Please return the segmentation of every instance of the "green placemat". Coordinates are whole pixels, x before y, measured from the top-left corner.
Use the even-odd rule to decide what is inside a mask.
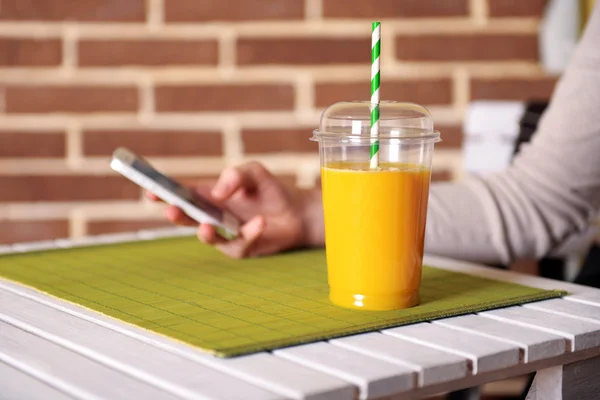
[[[420,306],[398,311],[371,312],[350,310],[335,306],[329,302],[324,250],[315,250],[289,253],[254,259],[236,260],[225,257],[214,249],[199,243],[194,236],[7,255],[0,257],[0,276],[33,287],[38,290],[222,356],[233,356],[390,327],[559,296],[565,292],[543,290],[424,266]]]

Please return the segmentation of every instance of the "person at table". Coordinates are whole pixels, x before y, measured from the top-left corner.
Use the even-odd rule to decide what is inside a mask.
[[[506,170],[484,178],[472,177],[456,183],[436,183],[431,186],[426,233],[425,250],[431,254],[491,264],[507,264],[522,258],[541,258],[558,249],[573,237],[582,233],[597,219],[600,203],[600,5],[596,5],[569,64],[557,84],[554,94],[531,143],[524,146]],[[265,255],[295,248],[324,246],[324,229],[320,189],[303,190],[287,188],[259,163],[252,162],[224,170],[210,193],[215,200],[224,204],[246,221],[239,239],[228,241],[221,239],[210,225],[199,225],[198,237],[232,257],[248,257]],[[178,209],[169,207],[166,214],[172,222],[184,225],[198,225]]]

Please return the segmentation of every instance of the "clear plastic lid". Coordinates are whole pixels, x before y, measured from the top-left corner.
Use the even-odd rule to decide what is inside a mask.
[[[440,134],[434,128],[433,120],[429,111],[423,106],[408,102],[382,101],[380,104],[379,139],[397,139],[418,140],[438,142]],[[322,114],[319,128],[315,130],[312,140],[316,141],[329,139],[354,138],[369,138],[371,134],[371,126],[370,119],[372,104],[368,101],[337,102],[327,108]]]

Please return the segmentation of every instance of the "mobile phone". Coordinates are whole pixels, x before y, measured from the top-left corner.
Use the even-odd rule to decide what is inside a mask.
[[[119,147],[114,151],[110,165],[112,169],[138,185],[154,194],[167,203],[178,207],[187,215],[198,222],[213,225],[218,234],[227,239],[232,239],[237,237],[240,224],[239,220],[231,213],[198,194],[193,193],[175,180],[159,172],[145,159],[125,148]]]

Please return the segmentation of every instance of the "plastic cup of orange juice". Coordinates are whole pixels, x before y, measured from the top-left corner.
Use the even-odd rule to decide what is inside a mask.
[[[374,139],[370,132],[370,120],[371,102],[338,102],[323,111],[319,127],[311,139],[319,143],[322,191],[324,212],[326,252],[330,300],[336,305],[367,310],[390,310],[411,307],[419,304],[419,295],[432,159],[434,144],[440,140],[440,133],[434,129],[433,121],[428,110],[418,104],[387,101],[380,102],[379,151],[379,162],[376,168],[370,166],[370,149]]]

